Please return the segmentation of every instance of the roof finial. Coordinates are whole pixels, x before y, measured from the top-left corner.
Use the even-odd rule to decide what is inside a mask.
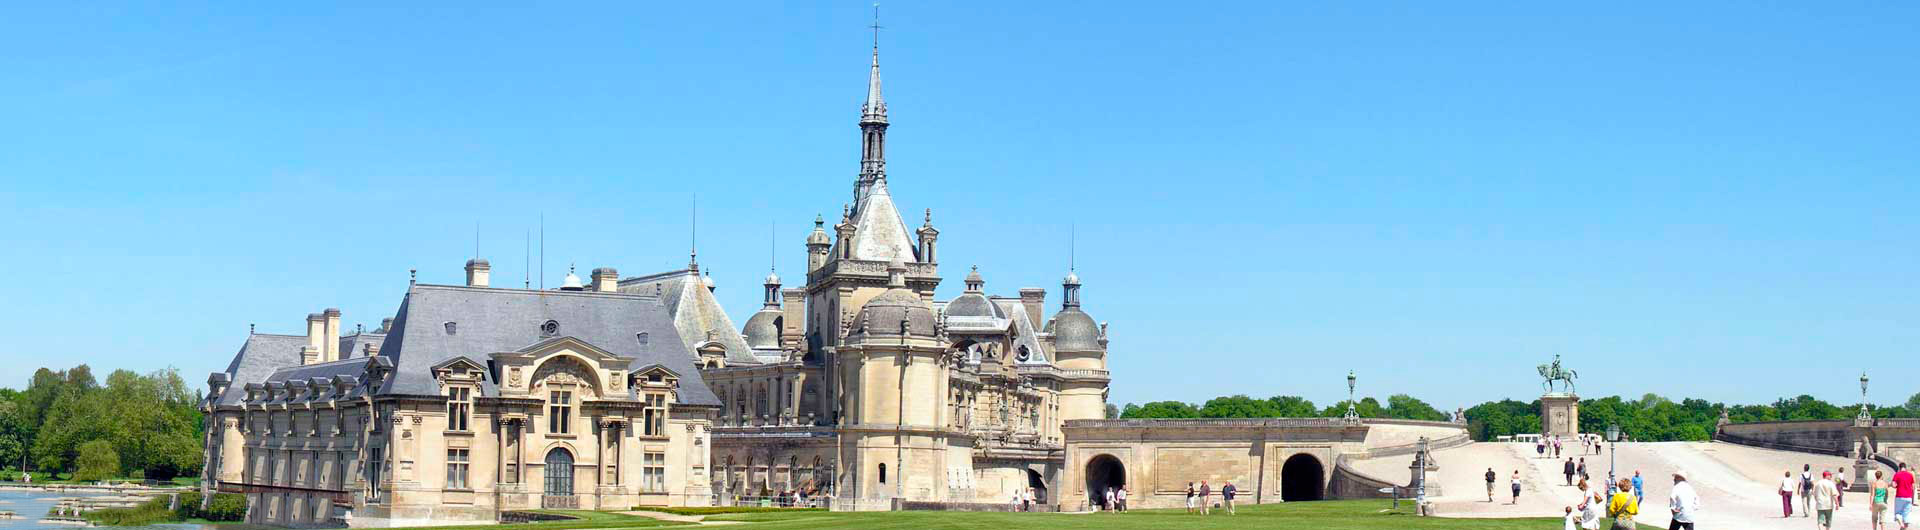
[[[1077,250],[1077,224],[1070,224],[1070,272],[1075,271],[1075,265]]]
[[[409,282],[410,286],[417,282],[417,269],[413,269],[409,268]]]
[[[926,226],[933,226],[933,209],[928,207],[927,212],[927,219]]]
[[[251,335],[255,334],[255,326],[257,326],[253,323],[249,323],[249,335]]]
[[[692,202],[690,206],[690,259],[688,268],[692,271],[698,271],[699,267],[697,263],[697,191],[692,196]]]
[[[877,63],[877,57],[878,37],[879,31],[884,27],[879,24],[879,12],[880,4],[876,1],[873,5],[874,9],[873,23],[869,26],[873,31],[873,46],[876,65]]]
[[[777,221],[770,221],[769,239],[770,261],[770,272],[777,270]]]

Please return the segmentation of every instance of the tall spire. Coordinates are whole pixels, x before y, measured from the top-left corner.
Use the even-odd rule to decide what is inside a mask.
[[[884,142],[886,129],[888,125],[887,108],[882,95],[882,87],[878,54],[879,16],[879,7],[876,2],[873,25],[873,43],[868,92],[859,123],[862,133],[862,156],[860,173],[855,188],[854,203],[858,204],[876,185],[884,186],[885,174]]]

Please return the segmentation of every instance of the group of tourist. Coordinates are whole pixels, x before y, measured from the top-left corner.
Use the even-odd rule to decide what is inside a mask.
[[[1024,488],[1016,489],[1011,496],[1011,505],[1014,511],[1024,512],[1028,512],[1032,511],[1037,499],[1036,493],[1033,488]]]
[[[1559,436],[1551,436],[1543,435],[1534,442],[1537,456],[1543,458],[1550,457],[1556,459],[1561,458],[1566,444],[1578,444],[1582,454],[1599,454],[1601,450],[1601,439],[1598,435],[1580,434],[1569,440],[1564,440]]]
[[[1191,514],[1196,513],[1209,516],[1212,505],[1210,500],[1213,490],[1210,484],[1203,480],[1197,483],[1189,482],[1186,487],[1185,495],[1187,512]],[[1230,482],[1224,482],[1219,492],[1223,502],[1222,506],[1231,515],[1236,514],[1234,502],[1238,492],[1237,487]]]
[[[1805,465],[1797,477],[1790,469],[1784,473],[1778,492],[1782,499],[1783,518],[1794,515],[1794,498],[1799,497],[1801,517],[1814,517],[1818,529],[1831,529],[1834,511],[1844,506],[1844,492],[1850,487],[1845,478],[1847,468],[1841,467],[1834,471],[1821,470],[1819,477],[1815,478],[1811,465]],[[1906,463],[1900,463],[1889,483],[1883,470],[1875,470],[1868,489],[1870,496],[1870,512],[1872,528],[1878,530],[1885,528],[1886,513],[1890,511],[1902,530],[1909,528],[1912,507],[1916,500],[1915,475]]]
[[[1127,511],[1127,500],[1129,496],[1129,492],[1125,486],[1117,488],[1110,486],[1104,489],[1103,502],[1098,505],[1096,509],[1111,512],[1122,512]]]
[[[1580,504],[1565,507],[1563,529],[1568,530],[1598,530],[1603,520],[1612,519],[1610,528],[1617,530],[1632,530],[1638,527],[1635,519],[1640,513],[1640,505],[1644,499],[1644,482],[1637,470],[1632,478],[1624,478],[1608,484],[1605,491],[1583,479],[1577,484],[1583,494]],[[1700,502],[1684,471],[1676,470],[1672,475],[1674,485],[1670,492],[1669,505],[1671,520],[1669,530],[1693,530]]]

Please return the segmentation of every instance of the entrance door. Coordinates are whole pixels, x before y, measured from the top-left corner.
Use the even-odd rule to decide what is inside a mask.
[[[1106,490],[1110,488],[1117,490],[1126,487],[1126,476],[1124,466],[1116,457],[1104,454],[1095,457],[1088,462],[1085,472],[1089,506],[1104,506]]]
[[[565,448],[555,448],[549,452],[545,459],[545,496],[570,496],[574,494],[573,489],[574,478],[573,473],[573,456]]]

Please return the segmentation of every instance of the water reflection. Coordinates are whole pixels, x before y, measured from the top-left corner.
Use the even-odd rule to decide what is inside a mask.
[[[9,519],[0,519],[0,530],[51,529],[71,529],[84,528],[76,525],[45,524],[40,522],[61,499],[67,497],[103,497],[111,494],[99,493],[59,492],[35,490],[14,490],[0,489],[0,511],[13,511],[16,517]],[[220,525],[187,524],[164,524],[138,527],[110,527],[115,529],[182,530],[250,530],[264,528],[254,525],[224,524]]]

